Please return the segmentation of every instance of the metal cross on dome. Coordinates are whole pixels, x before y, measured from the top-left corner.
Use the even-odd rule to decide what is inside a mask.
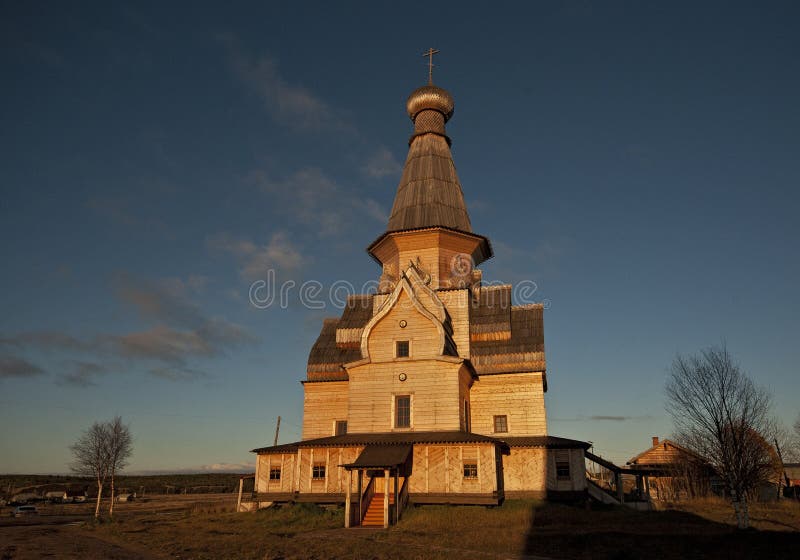
[[[425,52],[421,55],[429,58],[429,85],[432,85],[432,71],[434,66],[433,61],[433,55],[438,54],[440,51],[436,49],[430,48]]]

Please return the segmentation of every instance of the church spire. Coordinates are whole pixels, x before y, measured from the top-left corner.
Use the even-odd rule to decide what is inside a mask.
[[[419,272],[431,289],[480,288],[481,272],[475,267],[492,256],[492,250],[487,238],[473,233],[463,194],[450,150],[450,140],[446,134],[445,125],[453,115],[454,101],[449,92],[430,83],[413,91],[407,100],[406,110],[414,125],[414,134],[410,137],[408,154],[397,190],[386,231],[366,249],[383,266],[378,289],[382,293],[392,292],[410,265]],[[429,49],[425,56],[429,56],[428,67],[430,81],[433,66],[432,57],[437,51]]]
[[[450,150],[451,139],[446,135],[445,125],[453,115],[454,107],[453,97],[444,89],[430,83],[413,91],[406,102],[407,112],[414,124],[414,133],[409,141],[409,150],[390,216],[387,231],[391,232],[440,226],[471,233],[471,225],[460,184]],[[424,55],[429,57],[429,80],[432,80],[432,57],[437,51],[431,49]]]

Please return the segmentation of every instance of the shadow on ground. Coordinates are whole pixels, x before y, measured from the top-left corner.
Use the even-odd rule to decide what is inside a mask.
[[[639,512],[623,507],[591,504],[587,505],[562,505],[555,507],[532,506],[531,525],[525,540],[524,553],[531,556],[547,556],[555,558],[627,560],[644,558],[651,559],[705,559],[800,558],[800,531],[761,531],[753,529],[740,531],[729,525],[712,521],[691,513],[680,511],[663,511]]]

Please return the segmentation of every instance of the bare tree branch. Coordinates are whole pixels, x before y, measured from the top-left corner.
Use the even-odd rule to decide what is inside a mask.
[[[95,512],[95,518],[99,517],[102,492],[106,480],[110,477],[111,483],[111,501],[109,509],[109,515],[113,515],[115,477],[118,472],[124,469],[132,453],[132,438],[129,427],[123,423],[121,417],[117,416],[109,422],[94,422],[70,448],[74,459],[69,467],[75,474],[94,478],[98,488]]]
[[[761,482],[776,480],[777,458],[770,442],[774,438],[776,426],[769,416],[771,405],[770,396],[747,377],[733,361],[725,346],[708,348],[697,355],[675,357],[666,386],[667,410],[673,419],[679,441],[687,448],[708,460],[722,480],[730,494],[740,528],[746,528],[749,524],[747,499]]]
[[[108,475],[110,464],[107,443],[109,434],[107,423],[94,422],[70,449],[73,455],[73,460],[69,468],[76,474],[94,478],[98,489],[95,513],[95,518],[99,517],[100,504],[103,486]]]

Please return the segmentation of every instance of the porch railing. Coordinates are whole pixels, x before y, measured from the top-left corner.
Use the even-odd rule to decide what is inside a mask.
[[[402,517],[403,512],[407,505],[409,498],[408,486],[409,486],[408,478],[406,476],[402,485],[399,493],[398,504],[396,504],[397,510],[397,521]]]
[[[375,478],[371,477],[362,495],[360,502],[360,508],[358,524],[361,525],[366,514],[368,508],[373,497],[375,493]]]

